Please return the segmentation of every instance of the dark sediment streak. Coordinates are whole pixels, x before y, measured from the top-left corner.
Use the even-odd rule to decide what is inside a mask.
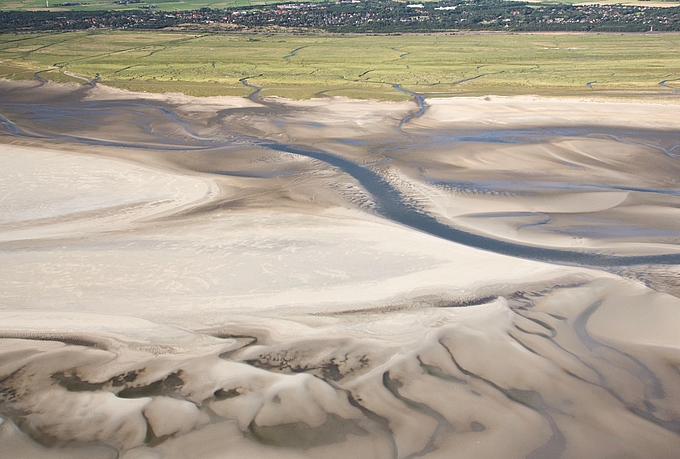
[[[436,422],[436,426],[430,438],[427,443],[422,449],[407,456],[403,459],[414,459],[425,455],[438,449],[437,442],[441,437],[445,437],[451,435],[454,431],[453,427],[442,414],[436,411],[427,405],[410,399],[400,394],[399,390],[403,385],[401,381],[391,378],[388,371],[383,374],[383,384],[388,391],[410,409],[420,413],[431,418]]]
[[[526,407],[538,413],[545,418],[551,428],[552,434],[548,441],[528,455],[526,459],[540,459],[554,457],[556,458],[561,456],[567,448],[567,443],[563,433],[559,429],[550,412],[555,411],[553,407],[548,406],[543,399],[540,393],[533,390],[509,389],[505,389],[494,382],[463,368],[455,358],[450,348],[440,340],[439,343],[446,351],[449,355],[452,362],[461,373],[468,377],[481,381],[504,395],[510,400]]]

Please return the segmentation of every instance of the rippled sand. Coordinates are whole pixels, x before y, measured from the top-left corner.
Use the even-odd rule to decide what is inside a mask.
[[[140,95],[106,89],[0,82],[0,155],[4,171],[0,186],[0,448],[3,458],[417,458],[676,458],[680,442],[680,105],[490,97],[428,101],[429,110],[399,127],[401,120],[418,111],[415,104],[323,99],[304,102]],[[439,224],[473,236],[470,243],[434,233]],[[372,174],[355,173],[331,158],[350,160]],[[517,257],[494,253],[508,246]]]

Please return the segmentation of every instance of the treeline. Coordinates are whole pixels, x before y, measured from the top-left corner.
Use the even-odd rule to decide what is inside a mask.
[[[469,30],[504,31],[613,31],[617,32],[666,31],[680,31],[680,7],[666,8],[614,5],[548,5],[500,0],[447,0],[438,2],[412,3],[369,0],[345,0],[340,2],[283,4],[255,7],[214,10],[205,8],[196,11],[164,12],[147,7],[129,11],[0,12],[0,32],[75,30],[96,28],[119,29],[159,29],[189,25],[195,29],[219,29],[220,25],[239,30],[257,30],[275,27],[293,30],[318,30],[341,33],[385,33]]]
[[[160,29],[180,25],[183,21],[175,17],[165,17],[161,14],[145,10],[135,10],[133,11],[72,11],[55,12],[45,11],[22,11],[0,12],[0,32],[45,31],[64,31],[81,30],[95,28],[122,29],[130,28],[141,29]]]

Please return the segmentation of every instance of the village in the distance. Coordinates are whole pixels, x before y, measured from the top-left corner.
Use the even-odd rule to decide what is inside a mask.
[[[204,8],[177,12],[161,11],[153,3],[140,0],[122,0],[115,3],[130,6],[129,10],[90,11],[78,10],[87,3],[73,2],[53,4],[51,10],[37,11],[0,11],[0,32],[104,29],[154,29],[177,28],[210,31],[267,31],[353,33],[400,33],[404,32],[481,31],[528,32],[543,31],[637,32],[680,31],[680,6],[665,7],[615,4],[599,5],[546,4],[497,0],[447,0],[421,3],[371,0],[347,0],[335,2],[278,4],[224,9]]]

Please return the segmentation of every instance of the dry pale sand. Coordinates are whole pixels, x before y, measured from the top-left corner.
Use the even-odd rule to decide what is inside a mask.
[[[0,185],[0,450],[3,458],[417,458],[675,458],[680,450],[680,182],[680,105],[490,97],[432,100],[424,115],[399,125],[415,104],[325,99],[302,102],[270,100],[265,105],[237,98],[194,99],[177,95],[153,96],[96,88],[0,82],[0,155],[4,171]]]

